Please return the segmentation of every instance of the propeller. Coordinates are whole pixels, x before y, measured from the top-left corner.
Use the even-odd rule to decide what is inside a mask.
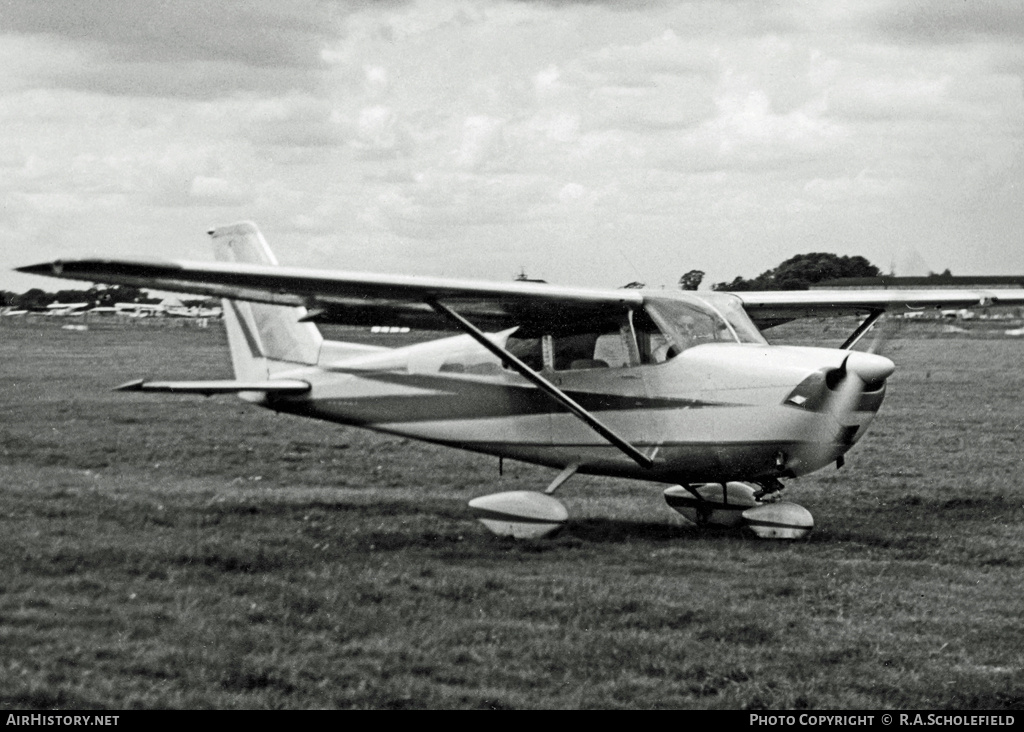
[[[847,356],[839,368],[829,371],[826,375],[825,383],[830,393],[826,398],[822,411],[839,421],[841,416],[847,414],[854,409],[866,385],[865,381],[855,372],[850,372],[849,363],[852,356]]]
[[[840,458],[836,453],[838,446],[851,444],[859,426],[851,423],[850,417],[858,408],[862,396],[869,386],[880,384],[895,370],[895,365],[887,358],[871,353],[856,351],[850,351],[838,368],[831,369],[825,374],[823,397],[816,411],[826,417],[811,428],[806,440],[793,456],[792,466],[815,469]]]
[[[882,355],[891,340],[901,331],[904,324],[903,320],[890,316],[882,318],[881,324],[873,328],[874,336],[866,351],[868,353],[878,355]]]

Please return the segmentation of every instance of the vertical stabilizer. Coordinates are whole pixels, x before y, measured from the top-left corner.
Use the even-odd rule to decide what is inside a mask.
[[[315,324],[298,322],[307,312],[305,308],[226,300],[224,304],[225,321],[235,376],[240,379],[265,379],[276,369],[275,364],[298,364],[315,365],[318,361],[323,340]],[[214,243],[216,257],[219,261],[276,266],[277,261],[256,225],[249,221],[211,230],[210,234]]]

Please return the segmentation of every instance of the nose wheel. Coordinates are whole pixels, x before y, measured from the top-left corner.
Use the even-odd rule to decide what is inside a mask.
[[[735,482],[678,486],[665,490],[664,497],[669,506],[698,526],[738,529],[748,529],[761,539],[804,539],[814,527],[813,517],[807,509],[795,503],[780,500],[779,494],[783,487],[779,481],[772,479],[763,483]]]

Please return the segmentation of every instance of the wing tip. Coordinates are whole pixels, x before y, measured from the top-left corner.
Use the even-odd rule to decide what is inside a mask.
[[[62,272],[64,266],[62,260],[54,260],[56,261],[23,266],[14,268],[16,271],[27,274],[49,276],[59,276]]]
[[[112,391],[140,391],[144,390],[145,379],[136,379],[131,381],[130,381],[113,388]]]

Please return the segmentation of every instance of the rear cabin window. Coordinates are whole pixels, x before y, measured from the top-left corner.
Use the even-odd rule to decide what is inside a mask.
[[[559,371],[617,368],[634,365],[638,362],[632,334],[624,313],[621,323],[608,323],[597,326],[590,332],[529,338],[510,337],[506,348],[534,370],[553,369]]]

